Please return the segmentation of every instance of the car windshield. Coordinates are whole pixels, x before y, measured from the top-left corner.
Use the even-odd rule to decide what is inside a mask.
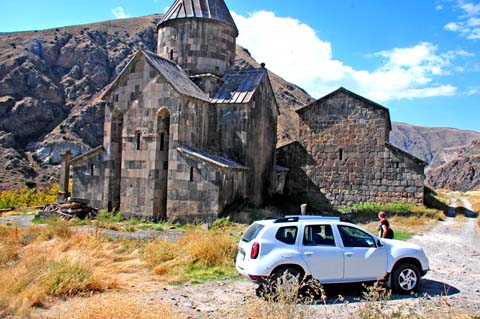
[[[265,226],[257,223],[254,223],[249,227],[242,238],[242,241],[247,242],[249,242],[256,238],[259,233],[264,227]]]

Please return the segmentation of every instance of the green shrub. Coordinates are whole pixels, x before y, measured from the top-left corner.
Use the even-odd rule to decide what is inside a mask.
[[[59,189],[59,184],[54,184],[51,189],[41,188],[36,189],[24,188],[16,191],[10,190],[4,191],[0,193],[0,209],[4,209],[8,208],[17,207],[22,208],[27,207],[42,206],[56,202]]]
[[[97,219],[102,222],[120,222],[124,221],[124,219],[121,213],[117,212],[117,213],[106,211],[108,210],[101,210],[98,215]]]

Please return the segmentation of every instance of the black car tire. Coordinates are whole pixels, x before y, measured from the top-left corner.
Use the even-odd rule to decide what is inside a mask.
[[[409,263],[404,263],[395,268],[392,274],[392,283],[394,291],[400,294],[410,294],[418,288],[420,281],[420,273],[418,267]]]
[[[270,278],[269,284],[267,289],[269,298],[270,298],[276,301],[280,300],[287,301],[293,301],[297,300],[299,292],[300,284],[302,282],[304,274],[298,270],[294,268],[281,268],[273,273]]]

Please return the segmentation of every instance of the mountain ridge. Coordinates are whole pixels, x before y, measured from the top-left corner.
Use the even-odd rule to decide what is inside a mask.
[[[136,50],[145,49],[155,52],[156,44],[156,25],[163,15],[155,14],[147,16],[40,30],[3,33],[0,37],[0,189],[17,188],[26,185],[48,185],[58,179],[59,153],[68,148],[76,155],[102,144],[103,138],[104,104],[96,99],[100,93],[118,74],[124,67]],[[480,137],[480,133],[451,129],[420,127],[394,122],[391,143],[434,165],[445,148],[465,146]],[[294,84],[288,82],[269,70],[269,74],[281,112],[278,123],[278,146],[298,139],[298,117],[295,110],[315,101],[306,91]],[[261,67],[259,63],[254,60],[247,49],[237,46],[235,68]],[[443,166],[444,161],[437,161]]]

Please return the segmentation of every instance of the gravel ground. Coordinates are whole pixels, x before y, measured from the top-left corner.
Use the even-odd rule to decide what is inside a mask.
[[[451,208],[445,221],[440,222],[428,232],[416,236],[410,241],[423,247],[430,261],[431,270],[424,279],[417,295],[407,296],[393,295],[388,308],[417,310],[429,304],[434,308],[439,306],[442,300],[447,300],[450,307],[462,313],[480,316],[480,239],[475,218],[455,218],[455,209]],[[174,311],[184,314],[189,318],[247,318],[253,315],[247,312],[260,303],[255,296],[255,286],[243,279],[235,280],[213,281],[204,284],[171,286],[158,281],[152,274],[146,273],[136,279],[132,279],[129,285],[111,294],[119,294],[127,300],[136,300],[147,307],[165,301],[172,305]],[[332,296],[345,296],[346,303],[340,303],[334,298],[327,301],[329,305],[303,306],[298,308],[306,318],[317,318],[323,316],[338,318],[354,317],[360,307],[366,305],[361,301],[362,293],[362,285],[338,285],[326,287],[327,295]],[[67,313],[74,314],[88,304],[89,298],[74,298],[63,301],[57,301],[48,309],[40,309],[33,314],[35,318],[68,318]],[[8,217],[11,223],[13,219],[20,224],[29,223],[24,218]],[[464,198],[458,198],[466,209],[471,209],[470,203]],[[128,237],[135,235],[112,233],[113,236]],[[156,235],[150,233],[138,236],[142,238]],[[456,204],[457,198],[452,198],[452,203]],[[105,293],[100,298],[106,297],[111,293]]]

